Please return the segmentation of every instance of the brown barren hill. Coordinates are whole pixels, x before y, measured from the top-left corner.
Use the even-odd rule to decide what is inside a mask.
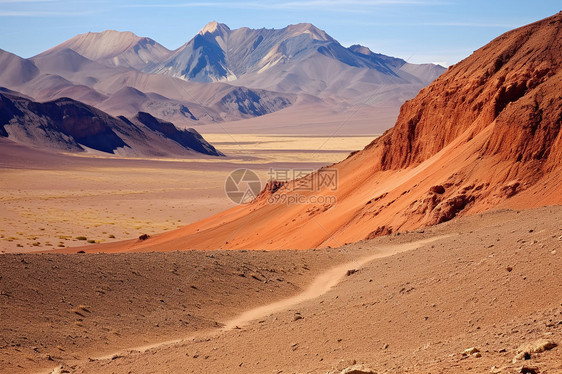
[[[124,251],[230,248],[260,248],[269,249],[326,247],[435,224],[496,208],[514,208],[521,209],[562,203],[562,142],[560,130],[562,115],[562,34],[562,12],[553,16],[502,35],[454,66],[402,107],[396,125],[361,151],[329,168],[338,172],[338,189],[325,188],[315,191],[301,191],[294,188],[296,182],[286,183],[276,190],[266,190],[252,203],[242,205],[176,231],[152,237],[148,240],[89,247],[93,251]],[[288,199],[300,196],[301,202],[313,196],[319,201],[328,196],[335,196],[337,202],[287,204]],[[322,169],[312,176],[319,177]]]

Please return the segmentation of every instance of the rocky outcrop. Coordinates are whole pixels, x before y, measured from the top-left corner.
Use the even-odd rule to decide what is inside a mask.
[[[365,366],[363,365],[357,364],[352,366],[351,366],[344,369],[340,371],[333,371],[327,373],[329,374],[376,374],[376,371],[372,370],[372,369]]]
[[[541,166],[546,168],[560,161],[560,125],[562,117],[562,102],[560,98],[562,38],[561,27],[562,17],[560,13],[547,19],[504,34],[476,52],[468,58],[453,66],[430,86],[421,90],[418,96],[403,105],[395,127],[371,145],[383,148],[381,158],[374,161],[375,166],[383,170],[404,168],[418,164],[434,155],[467,131],[473,137],[491,124],[493,129],[485,147],[480,150],[480,156],[498,155],[503,159],[515,162],[546,161]]]
[[[237,111],[245,115],[256,116],[260,116],[277,111],[292,104],[290,99],[279,96],[277,97],[269,97],[265,95],[260,96],[257,90],[251,90],[241,87],[237,87],[224,96],[218,103],[218,107],[225,111]]]
[[[529,189],[545,176],[550,175],[562,165],[562,139],[560,129],[562,121],[562,100],[560,93],[562,86],[562,12],[552,17],[504,34],[477,51],[470,57],[453,66],[430,86],[421,90],[418,96],[403,105],[395,127],[371,143],[365,150],[350,157],[349,165],[369,153],[373,172],[388,172],[413,168],[437,158],[448,150],[473,147],[473,154],[466,154],[466,159],[476,156],[468,165],[447,165],[443,167],[452,171],[430,188],[428,194],[411,202],[405,211],[404,218],[421,225],[441,223],[463,214],[486,209]],[[379,209],[386,199],[368,208],[378,215],[385,212]]]
[[[432,218],[430,222],[431,224],[435,224],[445,222],[450,220],[456,216],[460,212],[470,203],[474,200],[473,196],[463,194],[459,194],[449,198],[436,205],[432,210]]]
[[[0,127],[5,135],[14,140],[23,143],[41,147],[50,147],[70,151],[83,151],[86,147],[104,152],[113,153],[117,148],[129,146],[116,134],[115,129],[120,121],[96,109],[76,101],[64,98],[45,103],[38,103],[25,98],[7,94],[0,94]]]
[[[377,237],[391,234],[393,232],[392,227],[388,227],[384,225],[378,227],[373,231],[365,238],[368,240],[373,239]]]
[[[514,363],[520,360],[527,360],[531,358],[533,354],[541,353],[552,349],[558,347],[557,343],[551,340],[545,339],[538,339],[538,340],[524,344],[518,348],[516,356],[513,359],[513,363]]]
[[[217,156],[225,156],[222,152],[216,150],[215,147],[210,144],[193,128],[187,129],[178,129],[173,123],[156,118],[148,113],[140,112],[132,120],[143,124],[151,130],[161,134],[165,137],[171,139],[187,149],[191,149],[200,153]]]

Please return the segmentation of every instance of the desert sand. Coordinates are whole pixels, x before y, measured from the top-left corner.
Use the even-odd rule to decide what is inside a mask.
[[[323,250],[299,251],[189,251],[158,253],[84,254],[7,254],[0,257],[2,292],[2,367],[10,372],[135,373],[185,372],[190,373],[329,373],[337,373],[357,362],[379,373],[446,373],[473,372],[516,373],[524,366],[545,374],[561,372],[560,346],[530,355],[530,360],[513,360],[522,346],[543,339],[560,345],[562,338],[561,277],[562,207],[547,207],[523,211],[499,211],[468,217],[420,230]]]
[[[334,138],[293,136],[236,134],[232,135],[210,134],[210,138],[229,158],[142,159],[110,157],[99,154],[82,156],[57,154],[29,148],[6,141],[0,142],[0,252],[40,251],[56,248],[74,247],[93,243],[108,243],[137,237],[142,234],[151,235],[171,230],[213,215],[235,206],[224,193],[224,184],[229,172],[239,168],[249,168],[255,171],[265,185],[269,168],[317,168],[344,158],[350,151],[363,148],[373,136],[339,137]]]

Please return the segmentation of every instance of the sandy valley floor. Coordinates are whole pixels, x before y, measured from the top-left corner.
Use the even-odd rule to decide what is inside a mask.
[[[316,168],[344,159],[349,152],[363,148],[373,137],[296,137],[269,135],[258,136],[241,134],[230,135],[210,134],[208,139],[230,157],[224,159],[148,160],[121,159],[94,157],[60,156],[39,151],[29,152],[13,144],[0,144],[0,252],[33,251],[83,245],[88,242],[106,242],[134,238],[144,233],[151,234],[174,229],[224,210],[234,205],[225,195],[224,184],[229,172],[239,168],[250,168],[258,173],[264,184],[270,168]]]
[[[548,207],[520,212],[502,211],[473,216],[422,230],[324,250],[296,251],[196,251],[157,253],[87,254],[8,254],[0,256],[2,332],[0,366],[9,372],[104,373],[337,373],[356,362],[381,373],[521,373],[560,373],[562,369],[561,350],[562,334],[562,250],[562,207]],[[513,360],[520,351],[528,351],[528,360]]]

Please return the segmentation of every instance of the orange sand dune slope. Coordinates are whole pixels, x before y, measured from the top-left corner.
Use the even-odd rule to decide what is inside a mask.
[[[273,249],[335,246],[401,230],[412,229],[495,208],[525,208],[562,203],[562,141],[560,131],[562,115],[562,37],[561,32],[562,12],[549,18],[504,34],[456,65],[402,107],[396,125],[364,149],[330,168],[338,171],[338,186],[334,192],[328,187],[312,192],[294,191],[295,182],[285,184],[277,191],[264,191],[254,202],[240,206],[178,230],[141,241],[91,247],[92,250],[123,251],[232,248]],[[298,196],[335,196],[338,202],[329,204],[271,204],[267,200]]]

